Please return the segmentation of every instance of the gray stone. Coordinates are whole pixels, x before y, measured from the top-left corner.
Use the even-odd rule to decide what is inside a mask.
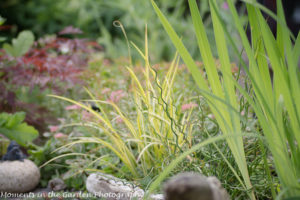
[[[17,160],[13,161],[4,161],[0,162],[0,191],[3,192],[19,193],[28,192],[32,190],[36,187],[39,182],[40,178],[40,173],[38,167],[31,161],[27,159],[25,159],[22,161]]]
[[[154,194],[150,196],[150,200],[230,200],[226,190],[222,187],[220,181],[215,177],[206,177],[200,174],[194,173],[182,173],[173,177],[168,181],[164,185],[164,195],[160,194]],[[107,200],[129,200],[135,198],[139,200],[143,199],[144,194],[144,190],[132,184],[125,180],[119,179],[111,175],[100,173],[93,173],[87,178],[86,185],[86,189],[90,192],[99,197],[103,197]]]
[[[153,200],[164,200],[164,198],[163,194],[152,194],[151,196],[150,194],[150,199]]]
[[[173,177],[168,181],[164,185],[164,190],[165,200],[229,200],[229,197],[225,189],[221,185],[220,181],[215,177],[206,177],[200,174],[194,173],[182,173]]]
[[[59,178],[53,178],[55,179],[51,179],[48,183],[48,188],[52,191],[59,191],[63,190],[67,187],[63,180]]]
[[[86,189],[90,192],[99,197],[104,197],[104,199],[109,200],[128,200],[136,198],[136,199],[140,200],[142,199],[144,195],[144,191],[140,188],[122,179],[119,179],[113,176],[101,173],[94,173],[89,175],[86,181]]]

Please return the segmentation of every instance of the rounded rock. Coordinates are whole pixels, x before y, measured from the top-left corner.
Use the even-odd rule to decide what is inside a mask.
[[[125,180],[117,178],[111,175],[105,174],[98,172],[99,173],[94,173],[89,175],[86,181],[86,189],[91,193],[99,197],[107,195],[108,195],[112,196],[105,199],[110,200],[114,200],[118,199],[127,200],[133,199],[134,197],[139,200],[143,199],[144,193],[144,191],[140,188],[130,183]]]
[[[222,187],[221,182],[215,177],[207,177],[201,174],[197,173],[190,172],[181,173],[176,175],[166,182],[164,185],[165,200],[228,200],[230,199],[228,195],[226,190]]]
[[[38,167],[31,161],[27,159],[22,160],[24,161],[17,160],[13,161],[4,161],[0,162],[0,192],[4,192],[19,193],[28,192],[32,190],[36,187],[39,182],[40,178],[40,173]]]

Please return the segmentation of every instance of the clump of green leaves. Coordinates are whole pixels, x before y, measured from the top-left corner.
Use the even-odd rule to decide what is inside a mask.
[[[30,49],[34,42],[34,36],[32,32],[27,30],[19,33],[18,37],[12,40],[12,44],[5,43],[3,46],[3,49],[10,55],[14,57],[20,57],[27,53],[29,49]]]
[[[0,27],[3,23],[4,25],[5,19],[1,17],[1,14],[0,16]],[[0,37],[0,42],[2,42],[6,40],[6,38],[4,37]]]
[[[38,131],[31,126],[30,126],[23,122],[25,118],[25,113],[23,112],[18,112],[13,114],[5,113],[0,113],[0,133],[2,134],[11,140],[15,141],[19,144],[23,146],[25,146],[36,138],[38,137]]]
[[[181,40],[172,27],[166,18],[159,9],[156,4],[152,1],[154,8],[170,38],[184,61],[191,72],[196,83],[201,90],[203,95],[208,101],[208,103],[224,135],[234,134],[237,136],[227,138],[227,142],[232,152],[244,180],[242,184],[245,189],[249,189],[252,187],[247,167],[243,145],[243,141],[240,135],[242,133],[239,120],[239,114],[233,111],[238,108],[238,105],[234,89],[233,77],[231,71],[228,51],[223,51],[226,46],[226,42],[222,29],[220,29],[220,22],[217,21],[214,12],[212,11],[212,17],[215,30],[215,34],[217,43],[217,48],[220,58],[221,72],[227,75],[222,79],[220,81],[216,65],[205,30],[202,18],[199,12],[198,7],[195,1],[189,1],[190,8],[199,48],[207,74],[208,80],[208,84],[205,80],[190,54],[188,52]],[[249,194],[253,200],[255,198],[253,193]],[[226,102],[225,106],[223,102]]]
[[[133,44],[146,63],[142,69],[142,78],[138,76],[131,65],[126,68],[130,78],[131,86],[130,94],[132,107],[129,112],[119,106],[113,99],[105,100],[98,100],[87,90],[92,100],[90,100],[100,108],[101,112],[97,112],[83,103],[62,97],[51,95],[79,106],[90,113],[95,119],[82,123],[74,124],[77,125],[95,128],[96,134],[83,137],[69,138],[75,140],[61,148],[69,148],[77,144],[89,143],[107,149],[112,157],[117,158],[118,162],[109,161],[111,169],[117,169],[118,173],[130,179],[151,178],[161,172],[170,162],[178,154],[191,146],[193,126],[188,123],[193,109],[189,109],[183,113],[180,109],[183,102],[174,98],[173,93],[173,87],[177,73],[179,59],[176,55],[162,81],[158,77],[156,70],[150,65],[148,53],[147,34],[145,37],[145,51],[143,52],[135,45]],[[103,154],[95,162],[102,160]]]
[[[233,171],[243,187],[247,190],[250,198],[255,199],[255,192],[252,188],[246,162],[243,141],[240,136],[241,130],[240,125],[241,117],[237,110],[239,105],[236,99],[237,88],[252,107],[260,125],[268,147],[271,152],[275,167],[282,187],[277,197],[300,197],[300,185],[299,181],[300,175],[299,155],[300,143],[299,131],[300,127],[300,108],[299,103],[300,99],[299,90],[299,69],[297,65],[299,61],[300,36],[298,36],[293,45],[293,39],[288,30],[281,1],[277,0],[277,16],[254,1],[245,1],[246,5],[251,33],[251,45],[248,39],[240,18],[232,0],[227,0],[233,19],[249,61],[249,69],[240,56],[241,62],[251,82],[254,94],[247,91],[236,82],[229,72],[229,53],[226,36],[237,54],[239,53],[235,40],[229,33],[220,15],[217,0],[209,1],[214,29],[214,33],[221,65],[222,78],[218,76],[212,54],[206,31],[195,0],[189,0],[189,4],[200,51],[208,76],[209,88],[195,64],[195,63],[182,42],[166,18],[156,4],[152,1],[153,6],[165,29],[179,53],[191,72],[196,83],[202,91],[202,95],[208,100],[209,104],[224,135],[234,134],[233,138],[227,138],[227,142],[230,148],[244,180],[242,182],[237,173]],[[189,150],[171,164],[150,188],[155,188],[172,169],[186,156],[193,151]],[[273,35],[266,21],[263,17],[261,9],[278,21],[276,39]],[[266,171],[270,181],[269,162],[265,159]],[[273,199],[277,195],[274,187],[270,183]],[[269,63],[274,73],[272,83],[269,71]],[[193,146],[194,152],[201,146]]]

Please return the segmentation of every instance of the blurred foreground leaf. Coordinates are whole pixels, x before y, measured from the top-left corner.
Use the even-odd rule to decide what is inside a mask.
[[[34,36],[32,32],[30,31],[22,31],[18,36],[17,38],[12,40],[12,44],[5,43],[3,46],[3,49],[9,54],[14,57],[19,57],[27,53],[28,50],[30,49],[34,42]]]
[[[30,126],[25,123],[22,122],[25,118],[25,113],[23,112],[18,112],[14,114],[2,113],[0,115],[0,133],[2,134],[11,140],[15,140],[20,145],[24,146],[29,142],[33,140],[38,137],[38,132],[34,127]]]

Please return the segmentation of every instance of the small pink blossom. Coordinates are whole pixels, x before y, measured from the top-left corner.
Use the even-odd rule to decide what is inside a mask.
[[[109,101],[111,101],[115,103],[119,102],[119,100],[125,96],[126,96],[126,93],[122,90],[118,90],[116,91],[112,91],[110,96]]]
[[[58,139],[59,138],[64,138],[68,136],[62,133],[58,133],[53,136]]]
[[[111,89],[109,88],[104,88],[101,93],[103,94],[107,94],[106,93],[110,92]]]
[[[227,1],[226,3],[225,1],[222,5],[222,7],[224,10],[228,10],[229,8]]]
[[[85,110],[83,110],[82,113],[82,119],[86,121],[91,121],[93,118],[93,114],[92,114],[89,112]]]
[[[116,121],[117,124],[120,124],[124,122],[122,118],[119,116],[117,116]]]
[[[241,116],[244,116],[245,115],[245,111],[244,110],[241,112]]]
[[[81,107],[75,104],[68,106],[65,107],[65,110],[77,110],[81,108]]]
[[[56,132],[59,130],[59,126],[49,126],[50,132],[53,132],[51,133]]]
[[[183,112],[190,109],[194,108],[198,106],[198,104],[192,102],[192,103],[185,104],[181,106],[181,108],[182,112]]]
[[[68,26],[66,27],[58,33],[59,35],[74,34],[82,34],[83,32],[78,28],[72,27],[74,26]]]
[[[64,118],[59,118],[57,119],[61,122],[59,123],[63,123],[67,120]]]

